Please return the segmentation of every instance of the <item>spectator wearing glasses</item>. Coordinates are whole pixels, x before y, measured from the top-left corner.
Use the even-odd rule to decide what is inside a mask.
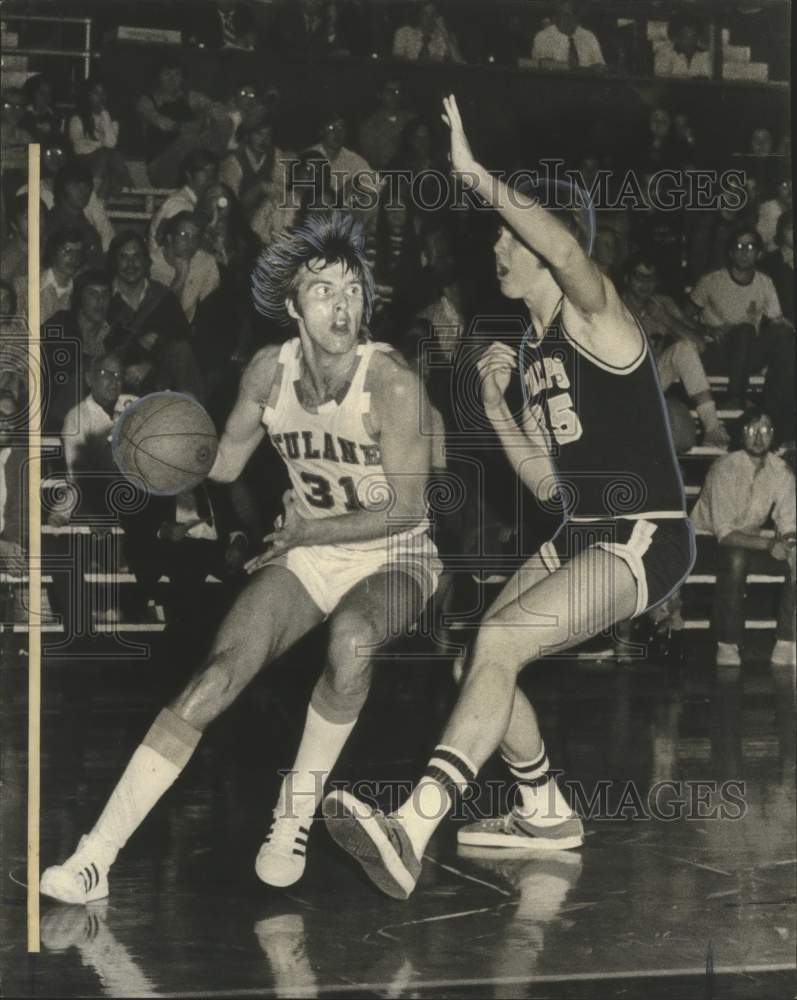
[[[177,297],[189,324],[193,324],[197,315],[197,309],[206,298],[219,288],[220,278],[217,262],[211,254],[200,248],[204,228],[202,219],[194,212],[180,212],[167,221],[162,245],[152,257],[151,277],[172,290]]]
[[[605,69],[605,63],[600,44],[594,33],[579,24],[576,4],[567,0],[561,0],[555,5],[553,21],[534,35],[531,56],[532,62],[540,68],[574,70],[582,69],[599,70]]]
[[[419,7],[417,25],[405,25],[396,31],[393,42],[393,56],[398,59],[421,62],[447,62],[460,63],[464,62],[457,39],[449,29],[443,17],[434,3],[424,3]]]
[[[69,309],[74,285],[74,280],[83,262],[83,235],[80,229],[61,228],[48,238],[43,261],[45,267],[41,275],[40,288],[40,316],[42,324],[46,324],[56,312]]]
[[[654,351],[662,390],[665,394],[675,383],[680,382],[695,408],[704,430],[704,444],[726,449],[729,437],[718,417],[716,408],[700,355],[703,348],[703,331],[693,322],[686,318],[673,298],[657,291],[657,274],[655,262],[645,255],[636,255],[629,259],[626,269],[626,289],[623,300],[642,325]]]
[[[103,238],[95,226],[90,222],[86,213],[94,188],[93,177],[90,169],[86,165],[73,160],[60,168],[53,181],[54,205],[47,218],[47,232],[54,235],[62,230],[76,230],[80,232],[83,245],[83,264],[93,267],[101,267],[104,261],[104,251]],[[110,245],[109,234],[105,233],[107,245]]]
[[[322,154],[329,164],[329,178],[332,192],[340,206],[354,210],[363,207],[367,217],[375,219],[379,186],[378,176],[369,163],[358,153],[346,146],[346,124],[343,115],[336,110],[332,110],[322,119],[319,140],[313,148]]]
[[[741,406],[746,395],[749,376],[758,373],[781,348],[781,342],[793,340],[793,332],[784,322],[776,290],[770,278],[756,267],[761,254],[761,239],[755,228],[743,226],[733,232],[728,241],[726,266],[701,277],[691,293],[692,311],[704,325],[710,327],[719,348],[712,351],[729,370],[729,407]]]
[[[771,452],[774,435],[771,419],[760,410],[750,410],[743,416],[741,426],[741,448],[717,459],[709,471],[703,489],[691,516],[696,529],[710,532],[719,542],[719,560],[713,618],[717,647],[717,665],[738,666],[741,662],[739,647],[744,637],[744,603],[747,573],[752,572],[784,575],[772,663],[795,666],[795,476],[784,461]],[[775,526],[775,537],[768,537],[763,530],[771,516]]]
[[[218,179],[218,161],[214,154],[207,150],[199,149],[188,154],[182,163],[180,169],[183,185],[180,189],[166,199],[154,216],[149,228],[149,247],[150,255],[154,255],[162,241],[167,221],[177,213],[186,211],[191,212],[195,211],[200,193],[207,184]]]
[[[359,135],[359,147],[366,160],[374,167],[380,170],[386,169],[392,161],[397,153],[404,129],[415,116],[401,107],[402,95],[402,88],[399,80],[392,78],[384,82],[379,94],[380,103],[378,109],[363,121]]]

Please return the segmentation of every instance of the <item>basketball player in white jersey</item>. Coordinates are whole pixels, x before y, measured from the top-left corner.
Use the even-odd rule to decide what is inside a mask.
[[[315,215],[274,243],[260,258],[252,278],[255,305],[266,315],[297,326],[298,337],[258,352],[242,376],[238,399],[225,427],[211,479],[235,481],[267,433],[287,464],[293,488],[285,497],[285,515],[279,528],[266,539],[271,547],[247,566],[253,577],[221,625],[208,658],[180,695],[158,715],[129,763],[96,824],[65,863],[45,870],[40,891],[68,903],[85,903],[108,896],[108,871],[121,848],[188,762],[205,728],[234,701],[262,667],[276,659],[311,629],[329,617],[329,648],[311,699],[296,762],[283,781],[272,824],[256,860],[256,873],[267,884],[286,887],[302,877],[310,825],[326,779],[354,726],[369,689],[372,655],[381,644],[413,623],[436,587],[440,564],[428,531],[425,500],[431,453],[430,437],[421,432],[428,402],[416,374],[388,345],[366,342],[360,327],[370,318],[374,282],[364,256],[362,231],[347,213]]]
[[[558,502],[567,518],[555,536],[511,578],[484,619],[463,672],[462,692],[421,780],[398,810],[386,817],[345,791],[334,792],[323,801],[330,834],[359,862],[377,887],[395,898],[406,899],[416,887],[427,842],[456,799],[498,747],[517,785],[518,800],[508,815],[478,821],[458,830],[459,844],[542,850],[573,849],[583,844],[583,827],[557,787],[533,708],[516,684],[519,672],[532,660],[562,651],[663,601],[681,583],[694,561],[694,540],[652,353],[640,327],[572,230],[537,200],[510,190],[474,159],[453,96],[444,101],[445,119],[451,130],[451,166],[500,216],[501,230],[495,246],[496,272],[504,296],[525,302],[532,320],[519,357],[505,344],[493,343],[479,361],[483,407],[521,481],[542,503]],[[520,375],[525,394],[521,430],[504,397],[511,377]]]

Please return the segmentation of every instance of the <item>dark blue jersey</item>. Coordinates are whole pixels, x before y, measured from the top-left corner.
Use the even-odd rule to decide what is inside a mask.
[[[525,401],[542,427],[547,430],[552,458],[558,474],[561,501],[569,518],[685,517],[685,505],[682,482],[672,443],[666,408],[659,385],[654,357],[642,330],[640,355],[624,369],[603,363],[569,336],[562,321],[560,308],[540,341],[524,338],[521,355]]]

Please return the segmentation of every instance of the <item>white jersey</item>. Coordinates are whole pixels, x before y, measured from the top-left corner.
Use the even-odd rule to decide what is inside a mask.
[[[361,509],[384,510],[388,519],[391,505],[391,493],[382,463],[381,446],[367,430],[365,420],[370,411],[370,393],[364,389],[371,358],[376,351],[393,351],[389,344],[377,343],[359,344],[356,350],[359,360],[346,395],[340,403],[333,400],[319,406],[316,412],[307,411],[298,399],[296,388],[300,375],[301,339],[295,338],[282,345],[278,360],[279,392],[274,406],[264,406],[262,419],[272,442],[286,464],[302,516],[314,519],[336,516]],[[385,544],[385,537],[371,541],[345,544],[347,548],[371,548]],[[425,521],[412,529],[412,534],[429,529]]]

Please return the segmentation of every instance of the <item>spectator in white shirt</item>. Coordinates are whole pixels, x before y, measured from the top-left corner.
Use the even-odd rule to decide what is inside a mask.
[[[41,275],[40,288],[40,319],[44,326],[56,312],[69,308],[75,277],[83,262],[83,240],[80,230],[65,228],[56,232],[47,244],[44,261],[46,266]]]
[[[781,596],[773,663],[795,665],[794,617],[795,611],[795,476],[783,460],[771,453],[773,427],[768,415],[752,409],[744,415],[741,427],[742,448],[718,459],[709,471],[703,489],[691,516],[696,529],[710,532],[719,542],[719,559],[713,621],[718,644],[717,664],[733,666],[740,664],[739,646],[744,635],[744,598],[747,572],[785,575]],[[763,532],[771,514],[776,534],[772,538]]]
[[[150,272],[151,278],[170,288],[177,295],[188,322],[193,324],[200,304],[219,287],[220,281],[218,266],[214,257],[199,247],[204,229],[200,220],[193,212],[181,212],[167,220],[163,245],[153,254]]]
[[[321,152],[329,163],[329,179],[332,192],[336,199],[336,207],[349,208],[356,212],[361,209],[365,221],[376,219],[379,185],[378,174],[361,155],[345,146],[346,126],[343,115],[334,110],[322,119],[319,141],[313,148]]]
[[[149,254],[154,255],[163,239],[166,221],[180,212],[193,212],[197,205],[199,194],[207,184],[218,179],[218,162],[216,156],[203,148],[190,152],[181,163],[180,171],[184,186],[167,198],[153,217],[149,231]]]
[[[700,32],[698,24],[689,17],[671,19],[668,29],[669,38],[661,43],[654,51],[654,75],[674,77],[711,78],[711,53],[700,47]]]
[[[704,325],[713,328],[717,346],[711,350],[729,373],[729,406],[740,406],[746,393],[749,376],[759,372],[773,356],[781,354],[784,340],[791,344],[794,332],[784,319],[773,281],[756,267],[762,248],[761,237],[753,227],[742,226],[731,232],[727,246],[728,263],[725,267],[701,276],[691,294],[692,307]]]
[[[534,64],[542,68],[551,69],[604,69],[605,65],[600,44],[594,33],[579,25],[575,5],[568,0],[563,0],[556,5],[554,22],[540,30],[534,37],[531,57]]]
[[[405,25],[396,31],[393,42],[393,56],[398,59],[423,62],[448,62],[463,63],[463,59],[456,39],[447,27],[444,19],[439,13],[435,3],[423,3],[419,10],[417,26]]]
[[[102,200],[117,195],[132,182],[124,157],[117,148],[119,133],[119,123],[111,118],[107,105],[107,96],[104,84],[95,77],[86,81],[81,88],[76,105],[76,113],[69,119],[68,134],[75,156],[84,159],[91,168],[95,181],[95,189]]]

